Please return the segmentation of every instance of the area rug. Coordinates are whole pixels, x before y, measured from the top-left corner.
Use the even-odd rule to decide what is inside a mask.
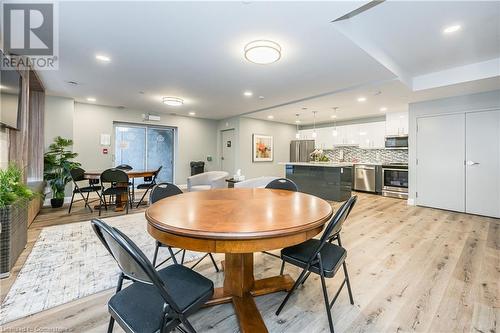
[[[108,253],[94,233],[89,221],[44,228],[38,238],[30,254],[0,308],[0,324],[15,320],[101,291],[115,287],[120,272],[116,263]],[[155,240],[147,233],[144,213],[138,213],[103,219],[107,223],[118,228],[133,240],[150,259],[153,255]],[[192,261],[201,257],[201,253],[186,251],[185,262]],[[159,256],[159,260],[166,258],[168,251],[162,247]]]

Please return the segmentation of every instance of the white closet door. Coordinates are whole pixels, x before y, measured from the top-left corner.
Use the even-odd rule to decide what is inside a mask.
[[[500,110],[493,111],[468,113],[466,116],[466,171],[466,211],[469,213],[496,217],[500,217]]]
[[[456,211],[465,211],[465,114],[418,118],[417,123],[417,194],[416,203],[420,205]]]

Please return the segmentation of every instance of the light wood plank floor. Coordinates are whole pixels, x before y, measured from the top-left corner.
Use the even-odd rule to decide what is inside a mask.
[[[348,249],[348,265],[353,288],[355,305],[350,306],[346,291],[342,292],[333,309],[333,318],[336,332],[470,332],[491,333],[500,332],[500,220],[434,209],[406,206],[406,201],[359,193],[359,200],[342,232],[343,245]],[[278,318],[273,314],[285,294],[278,293],[257,298],[257,304],[271,332],[328,332],[328,327],[318,277],[313,277],[300,289]],[[108,320],[106,304],[113,291],[109,290],[7,324],[3,329],[14,331],[18,329],[48,329],[78,332],[105,332]],[[198,332],[238,332],[237,322],[231,305],[227,304],[204,309],[190,318]],[[16,266],[18,272],[41,228],[49,225],[87,220],[92,216],[82,211],[69,217],[61,211],[44,210],[30,229],[30,244]],[[256,253],[256,276],[273,276],[279,272],[279,261],[272,257]],[[196,269],[213,280],[218,285],[222,285],[223,273],[216,274],[208,261]],[[339,286],[342,274],[328,282],[331,294]],[[286,271],[297,277],[299,271],[287,266]],[[2,290],[11,285],[1,281]],[[115,332],[122,332],[116,325]]]

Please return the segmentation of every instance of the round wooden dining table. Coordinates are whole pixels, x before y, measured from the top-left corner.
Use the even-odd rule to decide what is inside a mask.
[[[254,279],[253,266],[253,253],[281,248],[301,243],[319,234],[333,213],[331,205],[323,199],[307,194],[282,190],[264,189],[242,189],[222,189],[185,193],[163,199],[150,206],[145,213],[148,224],[148,231],[153,238],[169,246],[196,251],[225,254],[223,287],[216,289],[213,297],[206,305],[213,305],[232,302],[238,318],[241,332],[267,332],[267,328],[255,303],[253,297],[280,291],[289,291],[295,282],[288,274],[259,279]],[[275,270],[279,271],[278,263]]]

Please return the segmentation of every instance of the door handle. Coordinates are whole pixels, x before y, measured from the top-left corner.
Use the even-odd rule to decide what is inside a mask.
[[[481,165],[479,164],[481,163],[472,161],[468,160],[470,161],[466,161],[466,165],[468,166]]]

